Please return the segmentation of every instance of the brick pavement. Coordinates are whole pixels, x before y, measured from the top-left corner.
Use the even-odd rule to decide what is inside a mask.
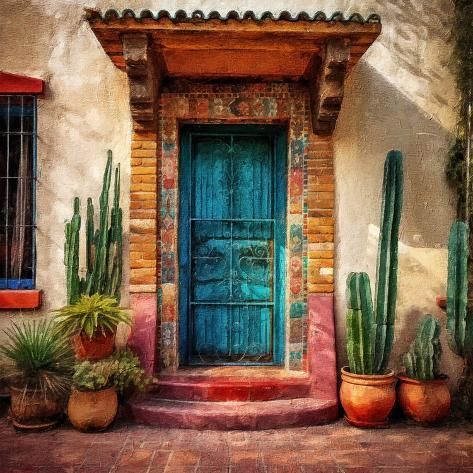
[[[0,419],[0,473],[189,473],[287,473],[291,472],[312,473],[460,473],[473,472],[473,424],[460,424],[429,428],[398,422],[384,430],[361,430],[348,426],[341,420],[330,425],[278,430],[250,432],[222,432],[161,429],[118,422],[108,432],[86,434],[75,431],[68,423],[57,429],[40,433],[20,433],[13,430],[4,414]]]

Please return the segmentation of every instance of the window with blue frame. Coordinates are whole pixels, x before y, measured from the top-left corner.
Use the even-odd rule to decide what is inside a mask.
[[[35,189],[36,169],[35,165],[36,147],[36,97],[31,95],[0,95],[0,289],[32,289],[35,285]]]

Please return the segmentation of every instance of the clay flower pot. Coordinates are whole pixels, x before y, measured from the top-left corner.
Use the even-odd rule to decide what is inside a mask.
[[[391,369],[386,375],[373,375],[351,374],[348,367],[343,367],[341,371],[342,381],[340,391],[340,399],[345,412],[345,419],[351,424],[358,427],[381,427],[388,424],[388,417],[395,403],[396,397],[395,385],[396,383],[396,377]]]
[[[448,416],[450,410],[451,398],[447,383],[449,378],[443,374],[440,378],[428,381],[422,381],[410,378],[404,375],[398,375],[400,381],[398,391],[398,395],[399,403],[406,416],[420,423],[427,424],[434,424],[444,419]]]
[[[10,392],[11,402],[10,409],[12,422],[15,428],[23,430],[42,430],[56,425],[61,419],[66,403],[64,398],[52,398],[47,396],[40,390],[27,390],[18,387],[10,386]]]
[[[110,387],[97,391],[83,391],[73,390],[69,399],[67,409],[68,417],[75,428],[82,431],[98,431],[105,430],[113,421],[116,415],[118,407],[118,400],[116,391],[114,387]]]
[[[114,349],[115,335],[114,331],[105,333],[100,332],[90,338],[84,333],[77,334],[72,337],[72,340],[76,358],[80,360],[97,360],[105,358],[111,355]]]

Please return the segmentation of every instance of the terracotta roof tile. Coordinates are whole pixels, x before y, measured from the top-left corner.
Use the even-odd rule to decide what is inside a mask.
[[[252,11],[247,11],[240,13],[234,10],[222,14],[217,11],[212,11],[206,15],[202,10],[195,10],[189,13],[184,10],[178,10],[172,14],[166,10],[161,10],[155,13],[146,9],[136,12],[130,9],[126,9],[122,11],[111,9],[102,14],[100,11],[92,9],[86,9],[86,16],[89,21],[110,21],[124,19],[153,19],[157,21],[162,18],[168,18],[176,22],[184,22],[208,20],[214,19],[225,21],[231,19],[241,21],[245,20],[262,21],[268,20],[279,21],[335,22],[364,24],[367,23],[381,23],[381,19],[379,15],[375,14],[370,14],[366,19],[358,13],[354,13],[347,17],[341,12],[336,12],[329,16],[324,13],[319,11],[312,15],[304,11],[294,15],[287,11],[284,11],[276,15],[271,12],[267,11],[261,14],[257,14]]]

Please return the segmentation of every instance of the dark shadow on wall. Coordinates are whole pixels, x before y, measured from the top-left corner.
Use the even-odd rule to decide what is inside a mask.
[[[455,197],[449,188],[445,178],[445,167],[451,135],[438,121],[412,101],[365,61],[361,61],[346,82],[345,98],[335,134],[337,192],[338,196],[338,223],[342,231],[345,223],[339,220],[351,215],[353,231],[357,233],[356,238],[366,243],[368,235],[359,235],[359,231],[367,231],[369,224],[379,227],[379,219],[384,158],[390,149],[400,149],[404,155],[404,201],[401,225],[400,241],[411,246],[426,247],[446,247],[449,228],[455,214]],[[346,212],[345,206],[354,208],[352,213]],[[344,237],[343,231],[339,235],[339,240]],[[348,152],[352,157],[343,156]]]
[[[454,5],[452,0],[434,0],[430,2],[421,2],[417,0],[398,0],[387,2],[383,0],[373,0],[373,10],[381,14],[383,24],[383,29],[392,28],[392,33],[387,38],[382,33],[381,40],[389,50],[389,54],[393,61],[401,69],[429,82],[430,87],[415,92],[421,97],[428,95],[440,105],[449,106],[443,95],[434,92],[436,83],[444,81],[446,76],[438,71],[438,65],[447,66],[439,62],[430,60],[424,61],[425,54],[435,55],[439,53],[435,46],[439,43],[443,44],[450,39]],[[389,25],[383,21],[384,17],[389,17]],[[450,60],[447,55],[445,61]]]
[[[431,269],[436,263],[431,259],[425,264],[426,258],[417,259],[416,254],[403,255],[402,244],[417,248],[446,248],[450,225],[455,217],[455,196],[448,187],[445,177],[446,157],[451,135],[438,121],[412,101],[375,69],[362,60],[347,81],[343,106],[337,125],[334,141],[335,149],[336,199],[336,304],[337,350],[339,367],[346,364],[345,315],[345,286],[347,274],[351,271],[368,271],[372,277],[372,290],[374,296],[377,243],[377,231],[379,227],[384,160],[389,149],[400,149],[404,155],[404,200],[400,236],[400,256],[403,260],[403,271],[399,273],[401,293],[402,309],[398,310],[396,335],[399,340],[394,346],[391,365],[397,366],[400,353],[406,349],[415,332],[417,321],[427,309],[442,318],[435,308],[435,296],[445,290],[445,281],[435,280]],[[446,324],[441,320],[443,331]]]

